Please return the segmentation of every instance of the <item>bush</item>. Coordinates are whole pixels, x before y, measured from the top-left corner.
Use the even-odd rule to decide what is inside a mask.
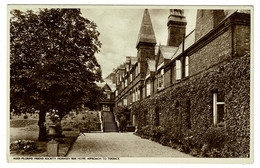
[[[154,127],[152,130],[152,137],[158,140],[165,134],[167,130],[163,127],[161,126],[156,126],[158,127]]]
[[[10,149],[11,151],[15,151],[23,153],[28,152],[32,152],[37,149],[36,143],[34,141],[22,140],[17,140],[19,141],[15,141],[15,142],[10,144]]]
[[[212,127],[208,128],[208,129],[205,134],[204,141],[205,139],[205,145],[206,143],[209,147],[210,148],[219,148],[223,147],[224,142],[227,140],[227,134],[224,127]]]
[[[127,121],[125,116],[121,116],[119,119],[119,131],[124,132],[126,131]]]
[[[206,132],[204,138],[204,142],[205,142],[201,150],[202,151],[201,156],[204,157],[223,157],[223,153],[221,152],[224,147],[228,137],[226,131],[225,132],[225,127],[210,127]]]
[[[28,119],[28,116],[26,115],[22,118],[27,119]]]

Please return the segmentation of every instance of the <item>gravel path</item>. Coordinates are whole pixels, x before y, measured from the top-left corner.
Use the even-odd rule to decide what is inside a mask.
[[[189,155],[174,149],[170,148],[149,140],[140,138],[132,133],[85,133],[85,137],[84,135],[79,136],[75,142],[67,156],[70,157],[180,157],[184,158],[193,157]]]

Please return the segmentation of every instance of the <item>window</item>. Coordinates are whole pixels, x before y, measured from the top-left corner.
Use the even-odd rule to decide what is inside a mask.
[[[115,96],[118,96],[118,90],[115,91]]]
[[[127,106],[127,99],[125,97],[123,100],[123,105],[126,106]]]
[[[133,99],[133,102],[137,101],[136,100],[136,93],[134,89],[133,92],[133,97],[132,95]]]
[[[157,89],[159,90],[163,88],[164,86],[163,81],[164,69],[160,69],[162,70],[159,70],[158,75],[158,88]]]
[[[110,107],[107,105],[103,105],[102,110],[105,111],[110,111]]]
[[[176,80],[180,80],[181,78],[181,61],[180,60],[176,60]]]
[[[138,74],[138,63],[135,68],[135,76],[139,75]]]
[[[141,73],[140,72],[140,67],[141,69],[140,64],[139,62],[138,65],[138,73],[137,74]]]
[[[127,77],[125,80],[125,87],[127,87],[128,83]]]
[[[110,99],[111,97],[109,93],[107,95],[107,99]]]
[[[189,76],[189,58],[187,55],[185,58],[185,77]]]
[[[138,89],[136,87],[135,96],[135,100],[138,101]]]
[[[137,96],[137,99],[140,100],[140,91],[139,88],[137,94],[138,92]]]
[[[222,93],[213,93],[213,123],[215,126],[220,123],[223,122],[224,122],[224,104],[225,106],[224,99],[224,94]]]
[[[133,79],[133,76],[131,72],[130,77],[130,83]]]
[[[146,95],[149,96],[150,96],[150,84],[151,86],[149,79],[146,83]]]
[[[132,92],[131,90],[130,93],[129,98],[130,96],[129,101],[129,102],[131,105],[133,101]]]

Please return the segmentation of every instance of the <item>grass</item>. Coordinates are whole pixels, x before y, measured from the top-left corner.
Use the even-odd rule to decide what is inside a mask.
[[[37,149],[29,151],[19,150],[11,150],[10,152],[11,156],[21,156],[42,157],[47,156],[47,142],[39,142],[38,140],[39,128],[37,124],[38,122],[38,116],[32,115],[28,115],[28,119],[25,119],[21,116],[12,116],[12,119],[10,121],[10,142],[11,144],[19,140],[27,141],[31,141],[35,142],[36,148]],[[59,156],[66,156],[66,154],[77,138],[80,132],[80,127],[84,127],[88,126],[91,131],[100,131],[100,125],[99,116],[97,112],[87,112],[83,113],[79,113],[78,115],[69,115],[65,116],[61,123],[63,131],[62,133],[64,136],[63,138],[59,138],[55,139],[59,142]],[[52,124],[52,123],[47,116],[46,121],[46,125]]]
[[[39,120],[31,120],[23,119],[21,120],[11,120],[10,123],[10,127],[15,128],[25,127],[31,125],[36,125],[38,121]]]

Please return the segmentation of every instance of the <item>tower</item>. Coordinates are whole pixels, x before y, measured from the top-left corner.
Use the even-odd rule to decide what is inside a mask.
[[[147,66],[146,68],[146,62],[147,58],[152,59],[154,59],[155,55],[154,51],[155,51],[156,40],[152,24],[149,13],[148,9],[145,9],[138,37],[137,44],[136,43],[138,61],[140,62],[140,68],[141,78],[144,78]]]
[[[186,30],[186,24],[187,26],[186,18],[184,15],[184,10],[180,9],[170,9],[170,15],[169,15],[167,24],[168,28],[168,36],[167,45],[170,46],[178,47],[181,43],[183,40],[185,36]]]

